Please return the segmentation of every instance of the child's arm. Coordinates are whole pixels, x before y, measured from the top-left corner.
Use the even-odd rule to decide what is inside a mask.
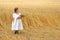
[[[20,19],[25,16],[21,14],[22,15],[18,15],[20,16],[16,19]]]
[[[16,19],[21,19],[23,17],[19,17]]]
[[[12,21],[14,21],[14,18],[12,18]]]

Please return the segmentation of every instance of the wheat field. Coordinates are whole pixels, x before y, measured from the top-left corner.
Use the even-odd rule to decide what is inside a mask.
[[[11,26],[12,19],[13,7],[0,7],[0,40],[60,40],[60,9],[57,7],[38,7],[40,8],[36,7],[32,8],[33,7],[27,8],[18,7],[20,8],[20,12],[26,16],[22,18],[23,26],[24,26],[24,30],[23,31],[22,30],[20,34],[16,35],[12,33]]]

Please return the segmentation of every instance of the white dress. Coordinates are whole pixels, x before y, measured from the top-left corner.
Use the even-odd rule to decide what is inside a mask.
[[[13,13],[14,22],[13,20],[12,23],[12,30],[23,30],[23,27],[21,19],[17,19],[21,14],[20,12],[19,14]]]

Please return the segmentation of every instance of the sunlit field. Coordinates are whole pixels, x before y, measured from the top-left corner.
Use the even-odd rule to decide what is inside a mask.
[[[1,4],[0,6],[0,40],[60,40],[60,5],[56,3],[54,5],[52,2],[51,4],[45,4],[45,5],[43,5],[42,4],[40,6],[37,6],[37,4],[40,4],[37,2],[37,4],[36,5],[32,4],[32,6],[31,6],[31,3],[30,6],[26,6],[30,4],[27,4],[27,5],[23,6],[23,3],[20,5],[17,6],[20,9],[20,11],[24,15],[26,16],[22,18],[22,22],[23,22],[24,30],[23,31],[20,31],[21,33],[16,35],[12,32],[12,30],[11,30],[11,23],[12,23],[12,14],[13,14],[13,11],[15,7],[14,7],[14,5],[6,5],[5,3],[4,5]],[[2,1],[2,0],[1,1]],[[2,3],[2,2],[1,3]],[[29,2],[28,2],[29,3]],[[22,6],[21,5],[22,5]],[[34,6],[33,5],[34,5]]]

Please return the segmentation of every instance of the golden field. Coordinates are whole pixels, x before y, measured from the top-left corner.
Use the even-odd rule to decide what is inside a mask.
[[[16,35],[12,33],[11,26],[12,18],[13,8],[10,8],[6,7],[8,8],[0,7],[0,40],[60,40],[60,9],[56,8],[52,8],[46,7],[48,8],[44,7],[46,8],[20,8],[21,13],[25,15],[24,19],[23,17],[22,20],[24,26],[24,29],[21,33],[21,34]]]

